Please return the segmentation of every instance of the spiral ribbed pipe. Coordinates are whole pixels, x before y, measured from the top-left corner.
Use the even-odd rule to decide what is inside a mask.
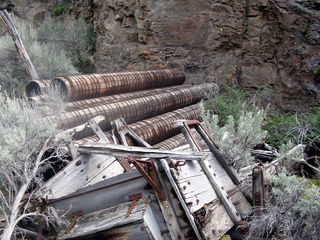
[[[87,99],[71,102],[66,103],[65,107],[68,112],[74,111],[91,107],[109,104],[121,101],[130,100],[143,97],[150,96],[161,93],[170,92],[174,90],[182,89],[186,87],[187,86],[192,86],[190,85],[180,85],[176,86],[172,86],[163,88],[159,88],[134,92],[129,93],[117,94],[109,96],[101,97],[97,98]]]
[[[66,76],[58,77],[52,80],[51,87],[58,87],[61,91],[67,97],[68,101],[74,101],[84,99],[95,98],[109,95],[150,89],[183,84],[185,80],[185,75],[183,71],[178,69],[161,69],[157,70],[152,70],[128,72],[103,73],[99,74],[90,74]]]
[[[43,79],[45,80],[33,80],[31,81],[26,85],[25,92],[27,96],[27,97],[31,97],[44,94],[46,93],[48,88],[49,88],[51,80]]]
[[[153,118],[146,119],[132,124],[131,128],[136,134],[147,142],[152,145],[161,141],[176,134],[181,130],[173,127],[174,122],[179,119],[189,119],[187,120],[199,119],[200,115],[200,110],[198,104],[195,104],[190,106],[160,115]]]
[[[58,124],[60,129],[69,129],[85,123],[90,119],[100,115],[104,116],[107,119],[99,125],[104,132],[111,128],[110,122],[119,118],[124,118],[128,124],[168,112],[193,104],[199,101],[205,91],[214,91],[216,88],[216,84],[212,83],[208,84],[190,85],[180,89],[176,89],[171,91],[138,98],[129,100],[121,101],[103,105],[95,106],[63,114],[59,123]],[[92,135],[92,131],[88,130],[82,132],[74,137],[77,139],[83,138]],[[54,118],[48,118],[48,117],[43,120],[49,122],[54,121]]]
[[[154,148],[166,150],[171,150],[184,145],[188,144],[188,143],[183,134],[181,133],[178,134],[172,137],[166,139],[152,146],[154,147]]]
[[[165,139],[175,135],[175,134],[179,133],[179,129],[173,127],[173,123],[177,120],[182,119],[190,120],[199,119],[200,115],[200,110],[198,104],[194,104],[189,106],[166,113],[134,123],[128,125],[128,127],[134,131],[137,135],[145,141],[152,145]],[[99,140],[95,135],[91,137],[85,138],[76,142],[80,144],[87,142],[94,142]],[[132,141],[132,139],[126,135],[126,139],[129,145],[136,145],[136,143]],[[110,142],[112,142],[112,137],[111,130],[105,133]]]

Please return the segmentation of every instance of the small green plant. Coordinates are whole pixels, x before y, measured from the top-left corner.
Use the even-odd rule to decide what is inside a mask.
[[[69,6],[70,4],[69,0],[66,0],[60,3],[58,3],[53,7],[52,12],[55,15],[60,15],[64,12],[68,10],[69,10]]]
[[[268,115],[268,119],[264,129],[268,129],[269,135],[267,139],[267,143],[276,147],[279,147],[286,142],[291,141],[295,144],[304,144],[315,147],[319,144],[320,140],[320,107],[316,107],[313,111],[306,113],[301,113],[301,112],[281,114],[276,112],[272,112]]]
[[[310,24],[305,24],[307,25],[304,25],[303,29],[301,31],[302,34],[305,35],[309,32],[310,28]]]
[[[227,122],[229,116],[232,116],[236,122],[239,118],[243,109],[245,108],[246,92],[239,89],[234,88],[228,85],[224,85],[221,89],[222,93],[216,94],[211,98],[207,101],[203,103],[203,107],[211,114],[217,114],[219,117],[219,125],[224,126]]]

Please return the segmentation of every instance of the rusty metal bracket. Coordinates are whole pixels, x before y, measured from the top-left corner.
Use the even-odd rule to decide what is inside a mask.
[[[254,208],[257,213],[261,213],[264,210],[265,206],[265,190],[264,185],[263,170],[261,166],[255,166],[252,171],[252,192],[253,204]]]
[[[119,162],[126,172],[131,171],[132,169],[132,168],[126,158],[122,157],[117,157],[118,162]]]
[[[172,168],[173,168],[177,171],[178,171],[178,167],[186,165],[186,161],[184,160],[176,160],[178,161],[172,160],[170,157],[169,167]]]
[[[83,212],[81,211],[77,211],[73,213],[72,214],[73,217],[71,222],[66,231],[66,234],[68,234],[75,225],[78,218],[83,215]]]
[[[147,181],[156,192],[158,194],[159,198],[161,201],[165,200],[165,197],[160,187],[153,165],[152,165],[153,163],[149,161],[140,160],[132,159],[134,158],[129,158],[129,162],[133,163],[136,168]],[[148,169],[150,173],[151,177],[148,174],[139,163],[140,162],[147,164]]]
[[[127,219],[130,215],[135,205],[137,200],[141,198],[142,198],[142,193],[137,193],[135,194],[129,195],[129,201],[132,201],[129,207],[128,211],[126,215],[126,217]]]

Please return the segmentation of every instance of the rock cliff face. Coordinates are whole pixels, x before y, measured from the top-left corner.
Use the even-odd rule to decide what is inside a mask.
[[[188,75],[188,81],[195,83],[215,81],[219,84],[228,83],[234,86],[249,89],[256,91],[258,86],[270,86],[265,93],[265,102],[284,110],[305,110],[309,107],[317,105],[320,95],[320,0],[218,0],[214,1],[206,0],[78,0],[71,3],[71,9],[74,14],[94,23],[97,39],[95,58],[95,63],[97,72],[108,71],[152,69],[164,67],[178,67],[184,69]]]
[[[320,0],[304,0],[220,0],[216,1],[202,0],[127,0],[86,0],[81,2],[86,6],[90,5],[93,9],[92,15],[97,35],[97,47],[95,63],[98,71],[114,71],[126,69],[150,69],[162,67],[179,67],[185,70],[188,75],[188,81],[194,83],[215,81],[219,84],[227,83],[255,91],[258,85],[268,85],[269,89],[265,94],[265,102],[270,102],[277,107],[284,110],[303,110],[318,103],[319,99],[320,65]]]

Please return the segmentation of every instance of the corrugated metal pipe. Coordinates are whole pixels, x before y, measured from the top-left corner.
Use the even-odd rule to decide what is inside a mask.
[[[74,111],[82,109],[104,105],[113,103],[121,101],[129,100],[153,95],[166,92],[171,92],[174,90],[185,88],[186,85],[179,85],[177,86],[172,86],[163,88],[159,88],[134,92],[129,93],[117,94],[109,96],[101,97],[97,98],[87,99],[71,102],[66,103],[65,108],[68,112]]]
[[[150,118],[134,123],[127,125],[131,129],[140,137],[145,141],[152,145],[165,139],[171,137],[180,132],[180,130],[172,126],[174,122],[179,119],[184,119],[188,120],[199,119],[200,115],[200,110],[198,104],[194,104],[189,106],[166,113]],[[95,142],[99,140],[96,136],[85,138],[75,142],[78,144],[82,144],[88,142]],[[105,132],[105,133],[105,134],[110,142],[113,142],[112,137],[111,131]],[[129,145],[136,145],[136,143],[132,141],[132,139],[126,135],[126,139]]]
[[[132,124],[131,128],[140,137],[150,144],[152,145],[172,136],[180,132],[180,129],[174,128],[173,125],[174,122],[179,119],[186,119],[188,120],[199,119],[200,115],[200,110],[198,104],[193,104],[193,105],[157,116],[153,118],[146,119]]]
[[[161,69],[157,70],[135,71],[109,73],[63,76],[53,79],[51,83],[51,87],[58,87],[68,100],[69,101],[74,101],[84,99],[95,98],[109,95],[143,90],[183,84],[185,80],[185,74],[182,70],[176,69]]]
[[[107,119],[99,125],[103,131],[111,130],[111,121],[122,117],[128,124],[168,112],[196,103],[203,97],[205,91],[214,92],[217,88],[216,84],[212,83],[207,84],[193,85],[185,85],[178,89],[148,96],[138,98],[129,100],[114,102],[110,104],[106,103],[103,105],[95,106],[76,111],[68,112],[62,115],[60,122],[58,123],[60,129],[69,129],[85,123],[89,120],[97,116],[102,115]],[[92,131],[84,131],[76,136],[74,138],[79,139],[92,135]],[[48,117],[43,120],[49,122],[55,121],[53,117]]]
[[[178,147],[188,144],[188,143],[183,134],[181,133],[178,134],[170,138],[168,138],[152,146],[154,147],[154,148],[166,150],[171,150]]]
[[[44,94],[46,93],[50,85],[51,80],[43,79],[45,80],[35,80],[31,81],[26,85],[25,92],[27,96],[28,97],[32,97]]]

